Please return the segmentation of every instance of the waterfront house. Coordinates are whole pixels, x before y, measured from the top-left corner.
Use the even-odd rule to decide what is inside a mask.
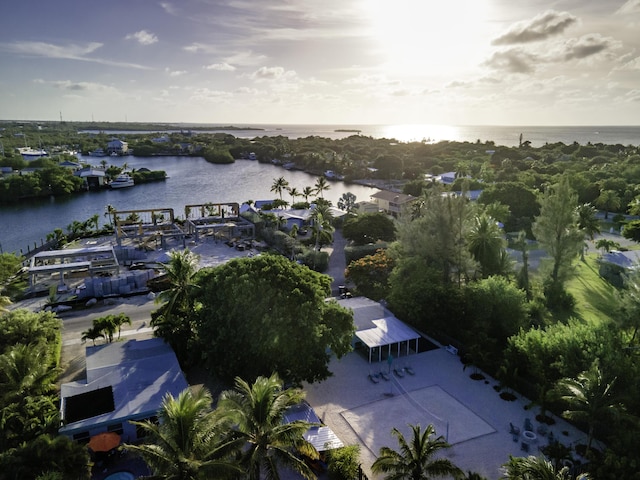
[[[372,202],[376,203],[379,211],[382,211],[396,218],[398,218],[402,213],[404,209],[417,199],[417,198],[410,195],[384,190],[379,191],[371,196]]]
[[[113,139],[107,143],[107,154],[128,155],[128,143],[117,139]]]
[[[105,171],[97,168],[88,167],[83,169],[75,171],[74,175],[79,177],[85,180],[87,188],[91,189],[95,189],[102,188],[105,184]]]
[[[105,432],[115,432],[121,436],[124,442],[134,442],[140,439],[143,433],[128,421],[133,420],[146,420],[157,421],[157,414],[166,395],[170,394],[177,397],[188,385],[174,352],[160,337],[146,340],[130,340],[126,342],[115,342],[86,348],[86,379],[62,384],[60,412],[61,422],[59,433],[81,443],[87,443],[92,436]]]

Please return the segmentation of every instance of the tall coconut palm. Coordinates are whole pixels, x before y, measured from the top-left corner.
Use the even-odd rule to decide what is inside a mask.
[[[307,479],[316,479],[315,475],[308,465],[296,455],[296,451],[312,458],[317,458],[317,452],[313,446],[303,438],[303,433],[314,425],[304,421],[282,422],[287,409],[301,402],[303,398],[303,391],[295,389],[283,389],[283,383],[275,373],[269,377],[258,377],[252,385],[239,378],[235,379],[235,390],[224,391],[220,396],[217,410],[235,427],[235,431],[245,443],[241,456],[240,463],[246,470],[247,479],[257,480],[261,478],[280,479],[279,468],[286,467],[294,470]]]
[[[569,420],[585,422],[588,427],[587,445],[585,455],[587,455],[591,447],[595,429],[598,423],[617,418],[623,409],[615,394],[613,388],[616,378],[610,379],[605,376],[596,360],[587,371],[581,372],[576,379],[564,378],[558,382],[558,387],[563,394],[561,398],[567,403],[568,409],[563,412],[563,416]]]
[[[331,242],[333,238],[332,234],[334,230],[333,223],[334,218],[327,204],[323,203],[316,206],[311,215],[311,219],[313,222],[313,230],[315,237],[315,249],[317,252],[320,248],[320,242],[322,236],[325,241]]]
[[[503,478],[509,480],[568,480],[572,478],[567,467],[558,470],[547,460],[543,458],[534,456],[524,457],[516,457],[510,456],[509,462],[503,465]],[[577,477],[577,480],[588,480],[588,477],[585,473]]]
[[[474,258],[479,264],[483,277],[487,277],[491,275],[499,273],[501,262],[501,255],[506,245],[502,232],[496,221],[491,216],[484,214],[475,217],[467,236],[469,250]]]
[[[576,208],[577,220],[577,227],[584,233],[586,241],[587,240],[593,241],[596,234],[600,233],[600,225],[596,216],[597,210],[594,206],[589,203],[579,204]],[[585,242],[581,254],[582,260],[584,260],[584,256],[587,245]]]
[[[204,387],[193,393],[187,388],[175,398],[170,394],[165,397],[159,413],[159,425],[148,421],[132,422],[146,433],[147,442],[141,445],[127,445],[128,448],[140,454],[152,471],[154,479],[181,480],[198,480],[206,478],[227,478],[231,475],[240,473],[241,469],[231,458],[230,454],[234,453],[242,444],[224,434],[224,426],[219,417],[211,409],[212,397]]]
[[[288,190],[289,195],[292,197],[292,206],[295,202],[295,199],[300,196],[301,196],[301,194],[296,187],[292,187],[288,188]]]
[[[436,434],[434,426],[429,424],[423,432],[420,425],[409,425],[412,431],[412,438],[407,440],[398,429],[393,428],[391,433],[397,438],[400,449],[398,451],[386,446],[381,448],[378,457],[372,465],[372,469],[374,473],[386,474],[385,479],[390,480],[426,480],[431,478],[452,476],[457,477],[463,476],[463,472],[447,458],[433,458],[439,451],[449,448],[449,444],[440,436],[433,438]]]
[[[301,194],[307,203],[308,203],[310,197],[314,194],[315,190],[311,187],[309,186],[305,186],[301,192]]]
[[[287,180],[283,177],[281,175],[281,177],[274,179],[274,181],[270,189],[270,191],[278,193],[279,196],[282,201],[282,195],[283,191],[286,191],[289,184]]]
[[[191,292],[197,287],[193,280],[198,268],[199,257],[188,249],[181,251],[172,251],[170,254],[170,261],[163,266],[163,271],[167,276],[171,287],[158,295],[156,301],[160,303],[165,303],[164,314],[170,316],[176,308],[184,307],[188,299]]]
[[[323,193],[324,192],[329,190],[330,186],[328,182],[324,176],[320,176],[322,177],[318,177],[315,183],[315,190],[318,195],[322,198],[324,198]]]

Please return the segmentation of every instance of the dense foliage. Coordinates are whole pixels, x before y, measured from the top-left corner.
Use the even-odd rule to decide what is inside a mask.
[[[0,316],[0,329],[3,333],[0,344],[0,415],[1,422],[0,437],[0,478],[34,478],[38,475],[50,472],[62,473],[67,478],[88,478],[88,455],[85,448],[66,438],[56,437],[59,424],[59,418],[55,383],[59,372],[57,366],[59,360],[61,344],[61,321],[52,313],[35,313],[24,310],[14,310]]]
[[[338,358],[349,351],[354,330],[351,313],[334,302],[325,300],[330,294],[330,278],[280,256],[262,255],[257,257],[237,259],[215,268],[201,270],[195,278],[199,288],[194,292],[195,310],[195,321],[200,350],[208,366],[221,377],[227,379],[237,376],[250,379],[276,371],[287,381],[317,381],[328,377],[329,348]]]

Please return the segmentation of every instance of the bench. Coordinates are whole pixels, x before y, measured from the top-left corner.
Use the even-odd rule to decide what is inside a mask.
[[[452,345],[451,344],[446,347],[445,346],[446,351],[447,351],[453,355],[457,355],[458,353],[458,349]]]

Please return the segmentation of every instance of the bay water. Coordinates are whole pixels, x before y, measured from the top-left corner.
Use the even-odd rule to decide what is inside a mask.
[[[166,171],[168,178],[164,181],[143,184],[128,188],[113,190],[108,189],[64,197],[53,197],[22,202],[18,205],[0,206],[0,248],[5,252],[27,253],[27,246],[32,249],[46,239],[46,235],[56,228],[62,228],[66,233],[66,226],[75,220],[85,221],[95,214],[100,214],[100,225],[108,223],[108,219],[104,214],[108,204],[119,210],[126,210],[160,208],[173,208],[176,217],[184,217],[184,206],[190,204],[237,202],[241,204],[249,200],[270,200],[278,197],[277,193],[269,191],[275,179],[281,176],[299,191],[306,187],[313,187],[318,177],[301,171],[289,170],[274,165],[239,159],[234,164],[224,165],[211,164],[199,157],[183,157],[165,156],[160,157],[107,157],[108,164],[120,166],[126,162],[129,168],[143,168]],[[330,189],[322,194],[335,205],[344,192],[352,192],[358,201],[369,200],[371,195],[379,190],[370,187],[340,182],[329,182]],[[82,159],[96,165],[99,159],[86,157]],[[283,191],[283,199],[291,202],[291,197]]]

